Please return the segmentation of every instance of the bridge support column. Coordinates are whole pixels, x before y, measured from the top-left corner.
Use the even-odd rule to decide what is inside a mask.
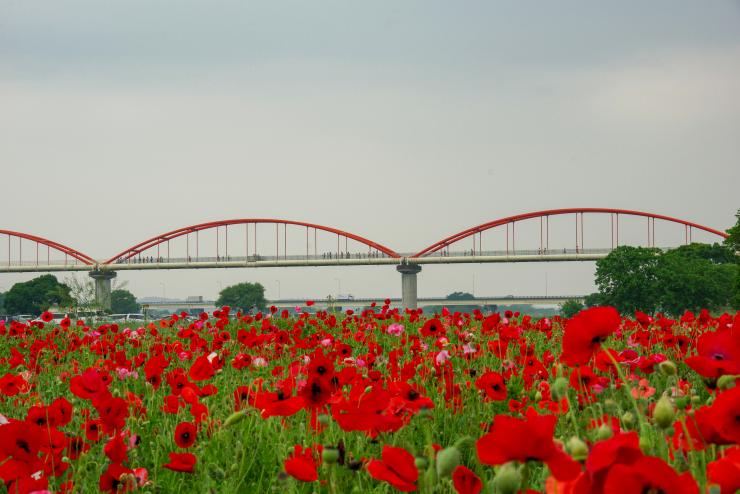
[[[97,305],[104,310],[111,310],[111,280],[117,276],[116,271],[108,271],[94,270],[89,272],[89,276],[95,281],[95,297]]]
[[[397,266],[397,271],[401,273],[402,277],[402,304],[403,308],[412,309],[417,309],[417,274],[421,271],[422,267],[417,264],[401,264]]]

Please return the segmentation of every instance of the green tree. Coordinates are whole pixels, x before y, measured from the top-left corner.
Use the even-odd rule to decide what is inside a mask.
[[[448,300],[471,300],[475,299],[474,295],[471,294],[467,292],[454,292],[446,296],[447,301]]]
[[[66,285],[58,282],[56,277],[50,274],[41,276],[27,282],[14,284],[6,294],[4,301],[5,310],[9,313],[14,314],[30,314],[37,315],[55,304],[61,307],[73,305],[73,301],[70,295],[70,288]]]
[[[574,299],[568,299],[560,305],[560,313],[563,317],[570,318],[579,312],[584,309],[584,304],[578,300]]]
[[[725,232],[730,236],[725,240],[724,244],[734,255],[736,265],[740,266],[740,208],[736,213],[736,224]],[[734,282],[733,291],[734,293],[732,298],[731,305],[736,309],[740,309],[740,267],[737,268]]]
[[[265,287],[259,283],[244,282],[224,288],[220,293],[216,303],[217,306],[228,306],[245,311],[253,309],[262,310],[266,310],[266,300],[264,296]]]
[[[738,252],[740,252],[740,209],[735,213],[736,220],[736,224],[732,227],[725,231],[730,236],[724,240],[724,244],[729,248],[737,255]]]
[[[667,313],[677,316],[688,310],[697,311],[703,308],[715,310],[730,306],[733,298],[738,267],[732,256],[726,257],[722,255],[721,250],[728,251],[725,247],[714,244],[716,246],[693,244],[668,251],[660,256],[657,272],[659,283],[659,308]]]
[[[137,303],[134,295],[130,291],[123,289],[116,289],[111,292],[111,309],[113,313],[121,314],[132,313],[138,313],[140,309],[140,304]]]
[[[5,293],[1,292],[0,293],[0,313],[4,312],[4,303]]]
[[[657,273],[660,254],[660,249],[625,246],[620,246],[614,250],[605,258],[599,260],[596,264],[596,282],[601,298],[601,305],[611,305],[624,314],[631,314],[638,310],[648,313],[654,313],[658,306],[659,287]]]
[[[725,245],[716,243],[714,244],[692,243],[687,245],[683,245],[670,250],[671,255],[677,255],[687,259],[700,259],[707,260],[714,264],[735,263],[737,259],[731,248]]]
[[[604,298],[601,293],[595,291],[594,293],[587,295],[584,300],[584,305],[587,307],[593,307],[605,305]]]

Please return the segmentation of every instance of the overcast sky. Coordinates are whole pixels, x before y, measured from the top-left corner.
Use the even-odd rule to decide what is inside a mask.
[[[103,259],[153,235],[194,223],[228,218],[272,217],[308,221],[352,231],[400,251],[415,251],[462,229],[500,217],[541,209],[584,206],[636,209],[679,217],[723,230],[732,225],[740,200],[740,5],[737,1],[509,2],[477,1],[198,1],[0,0],[0,228],[41,235]],[[307,268],[122,273],[120,277],[136,295],[215,296],[220,287],[240,281],[261,281],[271,296],[317,297],[340,291],[361,296],[400,296],[400,276],[391,267]],[[531,294],[549,294],[579,294],[593,291],[593,263],[427,266],[419,276],[419,296],[445,295],[458,289],[482,295]],[[37,275],[0,275],[0,290]],[[609,247],[608,226],[605,234],[588,242],[593,247]],[[573,238],[565,226],[553,237]]]

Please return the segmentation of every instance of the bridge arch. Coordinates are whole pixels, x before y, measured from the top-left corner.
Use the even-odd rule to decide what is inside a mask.
[[[493,228],[505,226],[512,225],[519,221],[538,218],[545,218],[552,216],[571,214],[576,214],[576,238],[578,234],[578,214],[581,219],[581,236],[583,231],[582,224],[583,213],[595,213],[617,215],[617,243],[618,241],[618,225],[619,215],[648,217],[648,237],[650,233],[650,222],[656,219],[684,225],[686,229],[686,237],[688,243],[691,233],[691,229],[695,228],[718,236],[724,239],[728,237],[727,233],[702,225],[681,219],[659,214],[633,210],[608,208],[563,208],[530,212],[498,219],[466,229],[432,244],[424,249],[416,253],[411,257],[421,257],[429,255],[443,249],[451,244]]]
[[[67,246],[42,237],[15,231],[0,229],[0,235],[6,235],[8,238],[8,264],[11,264],[10,253],[11,250],[10,245],[13,238],[17,238],[21,242],[25,240],[36,243],[37,246],[35,259],[37,264],[39,264],[39,257],[38,246],[43,245],[47,247],[47,262],[51,249],[62,253],[66,256],[70,257],[86,265],[93,265],[97,262],[93,258],[77,250]],[[19,247],[19,255],[18,262],[22,263],[22,248]]]
[[[290,220],[261,218],[246,218],[240,219],[222,220],[198,224],[184,227],[150,238],[128,248],[107,260],[104,264],[110,264],[120,261],[125,261],[139,254],[144,251],[182,236],[211,229],[236,225],[267,224],[300,226],[320,231],[336,234],[338,238],[342,237],[356,241],[376,250],[392,258],[400,258],[400,255],[388,247],[360,236],[339,229],[311,223]]]

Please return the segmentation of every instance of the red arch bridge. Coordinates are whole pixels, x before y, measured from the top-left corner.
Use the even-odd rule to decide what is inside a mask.
[[[14,231],[0,230],[0,273],[87,271],[96,282],[96,296],[100,305],[109,306],[111,281],[118,271],[140,270],[328,266],[395,265],[402,276],[402,305],[409,308],[417,307],[417,275],[425,264],[520,262],[594,261],[602,258],[619,245],[638,245],[657,247],[655,236],[657,219],[666,244],[691,243],[696,232],[711,240],[722,240],[728,236],[725,232],[685,220],[658,214],[631,210],[604,208],[569,208],[531,212],[498,219],[472,227],[440,240],[417,252],[397,252],[386,246],[355,234],[318,224],[278,219],[236,219],[210,222],[185,227],[161,234],[138,243],[105,260],[96,259],[73,248],[42,237]],[[592,232],[586,236],[586,222]],[[558,233],[551,236],[551,228]]]

